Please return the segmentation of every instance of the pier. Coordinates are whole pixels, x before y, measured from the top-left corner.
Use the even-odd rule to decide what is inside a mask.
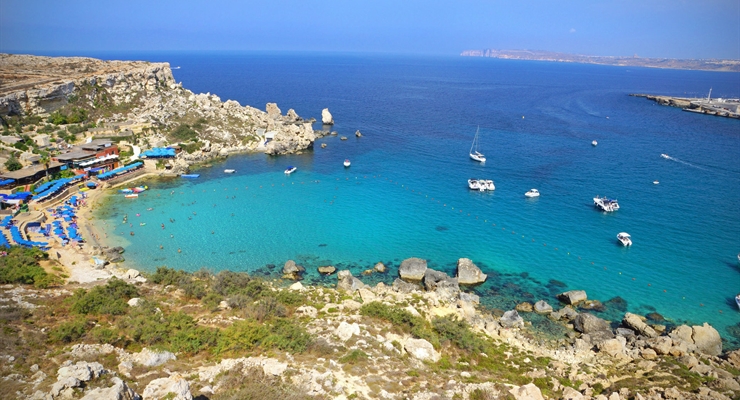
[[[735,99],[711,98],[711,88],[709,94],[706,98],[685,98],[659,95],[639,94],[630,94],[630,96],[639,97],[643,97],[656,102],[659,104],[680,108],[684,111],[730,118],[740,119],[740,99]]]

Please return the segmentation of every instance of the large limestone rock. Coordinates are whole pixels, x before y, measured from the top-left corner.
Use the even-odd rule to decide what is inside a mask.
[[[108,400],[136,400],[140,399],[140,396],[124,382],[119,377],[113,377],[111,380],[113,384],[111,387],[94,389],[86,392],[82,400],[99,400],[103,399]]]
[[[619,354],[623,353],[626,341],[622,336],[618,338],[608,339],[603,341],[598,344],[599,351],[614,357]]]
[[[402,279],[414,281],[421,281],[424,277],[425,273],[427,269],[427,261],[423,259],[413,257],[403,260],[399,268],[399,274]]]
[[[399,278],[396,278],[392,285],[393,290],[400,293],[405,294],[412,293],[410,292],[421,290],[421,286],[416,283],[407,282]]]
[[[538,300],[534,305],[534,311],[539,314],[548,314],[553,312],[553,307],[543,300]]]
[[[99,377],[106,372],[101,363],[80,361],[73,365],[64,366],[58,369],[57,376],[58,380],[61,381],[69,377],[74,378],[82,382],[86,382]]]
[[[349,270],[343,270],[338,272],[337,277],[338,278],[337,289],[345,291],[349,293],[354,293],[357,289],[368,287],[362,281],[357,278],[353,276]]]
[[[507,328],[524,328],[524,321],[522,317],[518,313],[516,310],[510,310],[505,312],[499,321],[502,327]]]
[[[360,328],[358,324],[354,323],[350,324],[344,321],[342,321],[335,331],[335,335],[341,339],[339,340],[345,341],[349,340],[353,335],[360,335]]]
[[[322,110],[322,123],[325,125],[333,125],[334,121],[332,116],[327,107]]]
[[[441,355],[435,351],[431,343],[423,339],[415,339],[411,338],[406,340],[404,344],[404,348],[407,353],[411,356],[422,361],[427,361],[436,362],[440,359]]]
[[[627,327],[634,330],[640,334],[649,338],[657,337],[658,335],[656,331],[651,327],[644,322],[638,315],[627,312],[624,317],[622,323]]]
[[[177,358],[173,353],[166,351],[159,352],[153,351],[145,347],[141,352],[130,355],[130,357],[121,357],[125,359],[121,361],[130,361],[148,367],[153,367],[161,365],[171,360],[176,360]]]
[[[608,322],[589,313],[581,313],[574,319],[574,326],[575,330],[579,332],[588,334],[599,331],[611,331],[611,328]]]
[[[509,391],[516,400],[545,400],[540,390],[534,383],[530,383],[519,387],[515,387],[509,390]]]
[[[716,356],[722,353],[722,342],[717,330],[705,322],[702,326],[692,326],[693,333],[692,338],[696,346],[697,350],[705,354]]]
[[[457,279],[451,278],[445,273],[430,269],[426,269],[423,280],[424,285],[427,291],[432,291],[436,293],[439,299],[448,302],[456,299],[459,295],[460,291]]]
[[[305,269],[303,266],[298,265],[292,260],[288,260],[284,265],[282,272],[285,279],[297,280],[301,279],[301,276]]]
[[[573,291],[568,291],[557,295],[557,298],[561,301],[567,304],[572,305],[576,304],[583,301],[587,300],[587,295],[585,291],[581,290],[571,290]]]
[[[278,107],[276,103],[267,103],[266,106],[266,111],[268,115],[269,116],[274,118],[276,117],[280,117],[281,115],[281,111],[279,107]]]
[[[318,268],[318,272],[324,275],[330,275],[336,272],[336,268],[333,266],[329,265],[327,266],[319,266]]]
[[[178,374],[173,374],[168,377],[156,379],[149,383],[144,390],[143,394],[143,398],[147,400],[152,399],[160,399],[165,398],[172,400],[192,400],[193,398],[192,394],[191,394],[188,381]]]
[[[457,277],[459,284],[466,285],[472,285],[482,283],[487,279],[487,275],[482,272],[470,259],[464,258],[459,258],[457,265]]]

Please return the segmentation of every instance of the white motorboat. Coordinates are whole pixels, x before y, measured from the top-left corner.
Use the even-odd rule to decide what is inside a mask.
[[[661,154],[661,157],[666,159],[670,159],[670,156],[666,154]]]
[[[658,182],[660,181],[657,180],[653,181],[654,186],[655,185],[658,185],[660,183]]]
[[[624,232],[620,232],[619,234],[618,232],[617,238],[621,243],[624,247],[631,246],[632,244],[631,236],[628,233]]]
[[[476,131],[476,135],[475,135],[473,143],[472,143],[469,155],[471,159],[482,163],[486,161],[485,156],[479,152],[478,148],[479,142],[479,126]]]
[[[284,172],[287,175],[291,174],[297,170],[297,168],[293,166],[288,166]]]
[[[598,144],[596,140],[593,140],[591,143],[594,147],[598,145],[596,144]]]
[[[484,191],[486,189],[481,188],[481,186],[478,180],[476,179],[468,179],[468,183],[469,189],[474,190]]]
[[[345,159],[343,164],[345,168],[348,167],[350,167],[351,164],[349,159]]]
[[[226,169],[225,168],[224,173],[232,174],[236,172],[236,170],[232,169]]]
[[[491,191],[495,190],[495,185],[493,180],[478,179],[468,179],[468,185],[471,190],[486,191]]]
[[[735,301],[739,309],[740,309],[740,293],[735,296]]]
[[[620,207],[616,199],[610,199],[606,197],[600,197],[598,196],[593,199],[594,201],[594,205],[599,208],[603,211],[608,212],[612,212],[618,210]]]
[[[526,192],[525,195],[527,197],[533,198],[534,197],[539,197],[540,195],[540,194],[538,190],[533,188]]]

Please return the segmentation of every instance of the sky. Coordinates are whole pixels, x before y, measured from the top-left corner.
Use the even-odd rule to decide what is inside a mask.
[[[46,53],[82,54],[97,51],[261,51],[362,52],[409,54],[454,55],[469,49],[521,49],[554,51],[587,55],[677,58],[711,58],[740,59],[740,0],[446,0],[294,0],[211,0],[207,1],[171,0],[0,0],[0,52],[41,54]]]

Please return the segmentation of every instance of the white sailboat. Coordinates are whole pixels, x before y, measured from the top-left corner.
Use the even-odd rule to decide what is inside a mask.
[[[476,160],[474,161],[484,162],[486,161],[485,156],[478,151],[479,133],[479,126],[477,130],[476,129],[476,134],[469,154],[471,159]]]

